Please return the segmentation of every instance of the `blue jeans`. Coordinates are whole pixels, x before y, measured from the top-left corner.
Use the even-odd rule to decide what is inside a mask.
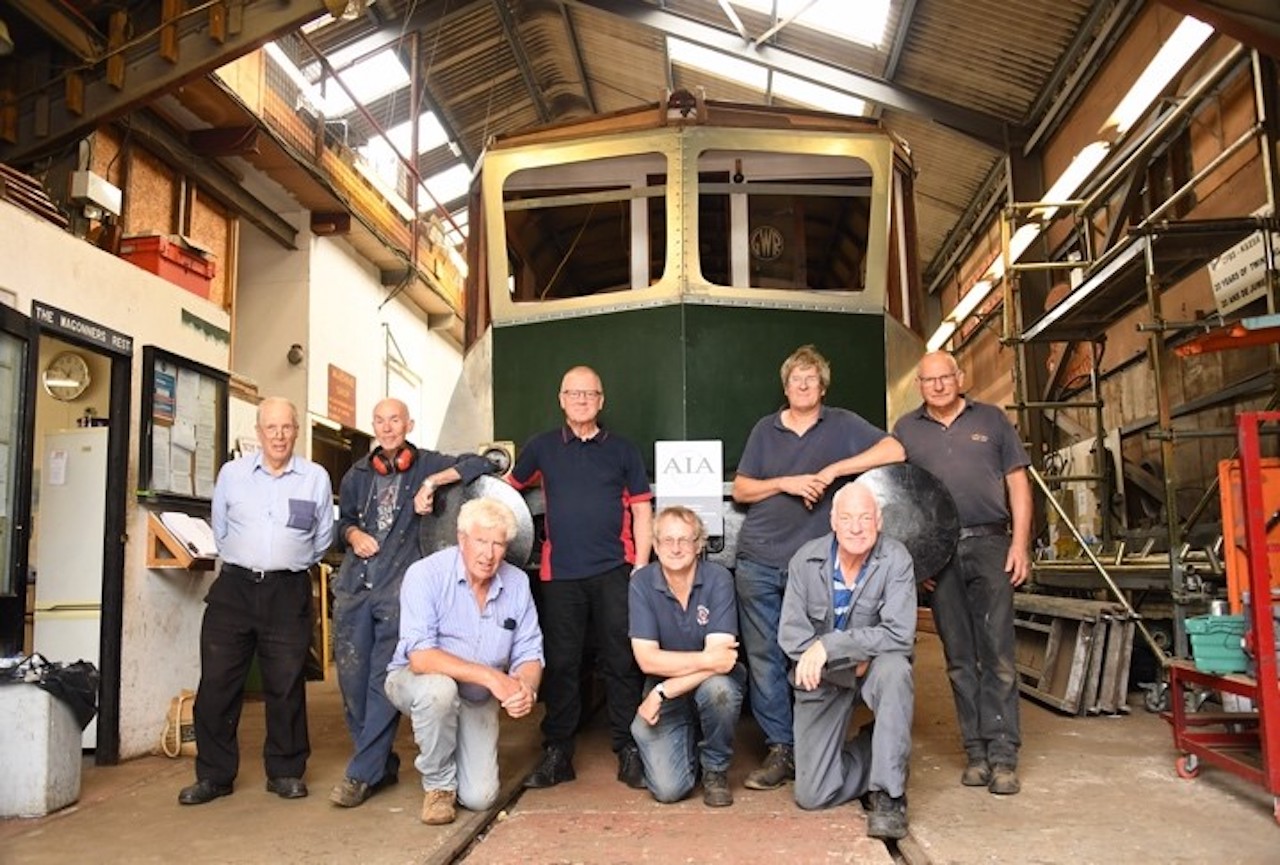
[[[940,573],[932,599],[933,617],[942,642],[964,748],[969,759],[1016,766],[1020,742],[1018,681],[1015,666],[1015,649],[1013,591],[1008,574],[1003,570],[1011,539],[1001,535],[961,540],[949,565]]]
[[[746,652],[750,689],[750,704],[753,715],[763,732],[768,745],[781,744],[790,746],[794,744],[792,693],[787,677],[788,662],[777,641],[783,596],[787,581],[787,571],[739,558],[735,568],[735,583],[739,609],[741,641]]]
[[[645,773],[646,784],[657,801],[667,803],[680,801],[692,790],[697,781],[699,764],[703,771],[727,772],[732,757],[734,731],[740,714],[746,673],[738,664],[730,674],[710,676],[693,691],[665,701],[661,706],[657,723],[652,726],[637,714],[631,725],[631,733],[638,747]]]
[[[359,591],[355,595],[336,591],[333,618],[334,654],[343,701],[345,719],[355,750],[345,772],[346,777],[373,785],[385,776],[399,723],[400,713],[389,701],[385,689],[387,670],[398,641],[399,623],[399,597],[381,598],[368,591]]]

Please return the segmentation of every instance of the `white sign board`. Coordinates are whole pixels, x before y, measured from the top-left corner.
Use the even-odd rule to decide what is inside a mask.
[[[1266,279],[1264,233],[1258,230],[1208,263],[1208,272],[1218,312],[1224,315],[1241,308],[1256,299],[1265,295]],[[1272,232],[1273,255],[1280,251],[1280,233]]]
[[[708,536],[723,536],[723,450],[721,441],[655,441],[655,461],[657,504],[658,509],[673,505],[682,505],[696,512],[704,523]]]

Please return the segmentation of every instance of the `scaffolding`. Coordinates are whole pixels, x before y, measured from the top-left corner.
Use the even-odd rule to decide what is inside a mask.
[[[1219,594],[1225,576],[1221,533],[1200,524],[1216,497],[1217,476],[1192,509],[1180,513],[1176,447],[1201,438],[1235,436],[1234,428],[1194,428],[1178,421],[1210,406],[1266,400],[1266,408],[1275,408],[1280,359],[1274,344],[1280,339],[1277,201],[1276,83],[1273,61],[1237,47],[1209,71],[1137,141],[1123,149],[1086,198],[1071,201],[1010,203],[1002,217],[1002,343],[1013,347],[1013,405],[1025,434],[1043,413],[1055,427],[1063,427],[1093,457],[1091,470],[1066,469],[1036,452],[1031,473],[1056,519],[1056,530],[1075,541],[1070,549],[1042,549],[1033,563],[1033,583],[1043,591],[1081,592],[1108,591],[1132,612],[1131,599],[1157,593],[1164,598],[1146,618],[1169,619],[1169,631],[1137,625],[1161,665],[1189,655],[1184,620]],[[1124,214],[1137,200],[1152,158],[1187,129],[1197,109],[1247,70],[1251,72],[1257,121],[1135,224],[1125,225]],[[1194,321],[1170,321],[1161,305],[1164,292],[1246,241],[1261,246],[1266,314],[1244,317],[1228,310]],[[1155,409],[1152,420],[1107,430],[1099,339],[1123,318],[1141,310]],[[1170,363],[1206,352],[1259,344],[1271,344],[1267,369],[1210,398],[1174,405],[1169,388]],[[1210,219],[1176,218],[1194,191],[1231,159],[1256,146],[1266,187],[1265,213]],[[1107,466],[1111,450],[1120,461],[1122,437],[1141,433],[1158,442],[1162,472],[1127,479],[1162,503],[1163,525],[1144,534],[1109,516],[1109,505],[1126,479],[1123,469]],[[1072,273],[1071,287],[1061,299],[1031,320],[1023,322],[1020,281],[1031,271]],[[1070,234],[1043,262],[1019,262],[1011,251],[1019,227],[1037,221],[1042,228],[1068,219]],[[1079,530],[1080,513],[1070,514],[1054,492],[1088,484],[1100,509],[1098,532]],[[1037,394],[1028,358],[1051,344],[1065,344],[1060,363]],[[1079,345],[1089,346],[1087,383],[1067,391],[1062,378]],[[1124,203],[1118,218],[1109,209],[1119,197]],[[1256,312],[1261,299],[1243,309]]]

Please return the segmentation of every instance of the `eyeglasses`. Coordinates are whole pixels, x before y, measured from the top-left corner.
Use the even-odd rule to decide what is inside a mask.
[[[788,384],[799,386],[814,386],[820,384],[821,378],[816,375],[793,375],[788,378]]]
[[[262,432],[269,438],[273,438],[287,436],[293,433],[297,430],[297,426],[293,424],[276,425],[272,424],[265,427],[261,427]]]
[[[935,376],[919,376],[917,381],[926,386],[949,385],[956,381],[957,377],[956,372]]]
[[[592,400],[597,399],[602,395],[602,391],[596,390],[566,389],[560,392],[562,396],[572,400]]]
[[[697,538],[693,537],[663,537],[657,539],[657,544],[661,547],[668,549],[695,548],[697,543]]]

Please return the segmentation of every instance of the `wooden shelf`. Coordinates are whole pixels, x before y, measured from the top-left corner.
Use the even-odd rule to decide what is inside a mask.
[[[215,564],[215,558],[196,556],[171,532],[166,528],[156,513],[152,512],[148,514],[148,522],[146,552],[146,567],[153,569],[184,570],[200,571],[205,570],[212,570]]]

